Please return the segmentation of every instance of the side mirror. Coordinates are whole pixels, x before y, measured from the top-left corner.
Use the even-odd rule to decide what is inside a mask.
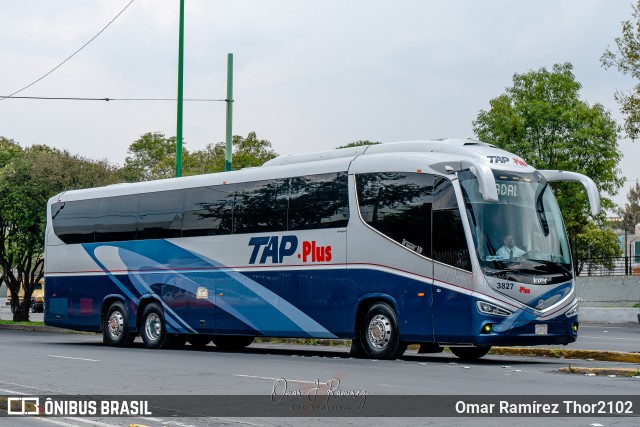
[[[545,178],[549,182],[580,182],[585,188],[587,192],[589,200],[591,213],[592,216],[596,216],[600,213],[601,209],[600,197],[598,189],[595,183],[587,176],[579,173],[557,170],[538,170]]]

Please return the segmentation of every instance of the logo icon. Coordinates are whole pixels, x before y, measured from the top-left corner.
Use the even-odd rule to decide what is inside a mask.
[[[39,409],[40,409],[38,397],[9,397],[7,400],[7,410],[8,415],[35,415],[39,414]]]

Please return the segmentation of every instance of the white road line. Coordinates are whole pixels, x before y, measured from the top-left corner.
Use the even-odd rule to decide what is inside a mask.
[[[65,419],[67,419],[78,422],[90,424],[94,426],[103,427],[118,427],[118,425],[103,423],[104,422],[95,421],[90,419],[86,419],[74,417],[65,417]]]
[[[54,355],[48,355],[48,357],[57,358],[67,359],[76,360],[88,361],[95,362],[99,362],[99,360],[82,358],[73,357]]]
[[[27,393],[25,393],[14,391],[4,389],[0,389],[0,392],[2,392],[10,394],[27,395]]]
[[[48,423],[62,426],[67,427],[81,427],[80,425],[67,423],[56,419],[51,418],[39,417],[35,416],[37,417],[29,417],[30,420],[37,420],[39,421]]]
[[[311,381],[297,380],[281,378],[267,377],[257,376],[238,374],[233,374],[233,376],[238,377],[252,378],[270,380],[276,381],[281,380],[285,380],[289,382],[300,383],[316,384],[316,381]]]
[[[52,389],[46,389],[17,383],[2,381],[0,381],[0,384],[5,384],[15,386],[42,391],[48,393],[40,393],[43,394],[53,393],[60,394],[65,394],[63,395],[70,394],[70,393],[58,390]]]
[[[184,424],[176,421],[169,421],[158,418],[148,417],[138,417],[141,419],[149,421],[159,422],[165,425],[176,425],[180,427],[194,427],[196,426]],[[218,417],[206,417],[209,418],[224,421],[232,423],[240,424],[258,427],[268,427],[265,425],[252,423],[245,421],[224,418]]]
[[[633,338],[619,337],[599,336],[594,336],[580,335],[580,338],[592,338],[608,340],[616,340],[635,341],[640,341],[639,337],[635,339]]]

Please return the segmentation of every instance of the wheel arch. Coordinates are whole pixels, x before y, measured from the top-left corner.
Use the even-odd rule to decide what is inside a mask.
[[[391,295],[383,293],[367,293],[359,297],[356,302],[354,309],[354,335],[356,339],[360,339],[360,325],[364,319],[365,316],[370,307],[375,304],[380,302],[389,304],[396,314],[396,318],[400,319],[399,307],[396,300]],[[398,319],[398,324],[399,332],[401,333],[401,327]]]

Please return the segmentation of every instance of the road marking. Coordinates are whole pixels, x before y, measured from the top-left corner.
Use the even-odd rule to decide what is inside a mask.
[[[76,424],[72,424],[57,420],[49,418],[41,417],[29,417],[29,419],[37,420],[43,422],[49,423],[66,427],[82,427]]]
[[[52,389],[46,389],[17,383],[2,381],[0,381],[0,384],[6,384],[20,387],[32,389],[51,393],[64,394],[70,394],[70,393],[58,390]]]
[[[0,391],[6,393],[10,394],[27,395],[27,393],[25,393],[14,391],[4,389],[0,389]]]
[[[99,360],[82,358],[73,357],[54,355],[48,355],[48,357],[57,358],[69,359],[74,360],[78,360],[95,362],[99,362]]]
[[[176,421],[169,421],[158,418],[148,417],[138,417],[141,419],[149,421],[159,422],[165,425],[176,425],[180,427],[194,427],[196,426],[184,424]],[[208,418],[215,419],[232,423],[240,424],[258,427],[267,427],[266,425],[251,423],[250,422],[231,419],[218,417],[206,417]]]
[[[238,377],[252,378],[270,380],[277,381],[281,380],[285,380],[289,382],[300,383],[316,384],[317,381],[311,381],[297,380],[281,378],[267,377],[249,375],[239,374],[233,374],[233,376]]]
[[[89,419],[86,419],[74,417],[65,417],[65,419],[73,420],[73,421],[90,424],[95,426],[102,427],[118,427],[118,425],[109,424]]]
[[[594,336],[580,335],[580,338],[592,338],[610,340],[616,340],[635,341],[640,341],[640,339],[636,338],[617,337],[601,336]]]

